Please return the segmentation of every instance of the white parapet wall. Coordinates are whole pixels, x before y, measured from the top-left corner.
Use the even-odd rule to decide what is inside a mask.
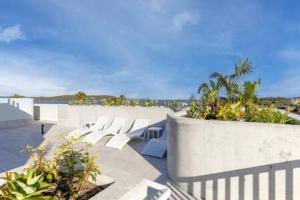
[[[166,119],[167,114],[171,113],[171,110],[167,108],[153,107],[147,107],[113,106],[70,106],[67,105],[63,106],[58,106],[58,124],[63,126],[76,127],[82,127],[83,123],[90,121],[96,121],[99,116],[108,116],[112,118],[117,117],[123,117],[127,119],[125,130],[129,128],[132,124],[134,120],[138,118],[145,119],[149,120],[150,125],[155,124],[159,124],[157,125],[163,126]]]
[[[65,106],[61,104],[35,104],[34,107],[34,119],[37,120],[56,123],[58,122],[58,107],[61,106]]]
[[[294,125],[283,125],[256,123],[215,121],[211,120],[199,120],[169,115],[167,120],[168,136],[168,156],[167,167],[169,176],[180,188],[198,198],[208,200],[219,199],[276,199],[285,200],[300,199],[300,126]]]
[[[22,126],[32,122],[33,118],[33,99],[29,98],[0,98],[0,128],[6,128]]]
[[[148,119],[150,124],[157,124],[163,126],[166,119],[166,115],[172,112],[169,108],[153,107],[147,107],[113,106],[102,106],[98,105],[94,106],[74,106],[58,104],[35,104],[35,119],[38,120],[45,121],[54,122],[62,126],[74,127],[75,128],[82,127],[83,123],[91,121],[96,121],[99,116],[108,116],[112,118],[117,117],[123,117],[127,119],[127,127],[124,129],[130,128],[134,119],[139,118]]]

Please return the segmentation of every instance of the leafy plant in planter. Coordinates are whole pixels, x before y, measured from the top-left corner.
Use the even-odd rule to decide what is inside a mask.
[[[216,83],[212,80],[209,80],[209,84],[205,83],[201,84],[198,89],[198,94],[201,94],[202,92],[202,96],[200,100],[202,104],[204,107],[209,107],[213,113],[216,113],[218,109],[219,105],[219,93],[221,88],[221,84],[220,83]],[[205,108],[207,109],[209,108]]]
[[[45,155],[46,155],[47,150],[46,149],[48,144],[47,142],[39,147],[36,147],[38,148],[28,145],[26,145],[25,151],[27,151],[30,155],[31,164],[28,165],[27,170],[34,171],[44,175],[44,177],[48,183],[50,183],[56,179],[58,178],[58,169],[57,171],[58,164],[57,162],[53,162],[50,160],[46,159]]]
[[[59,183],[57,189],[62,195],[65,198],[74,198],[79,196],[81,189],[87,182],[90,176],[95,182],[97,176],[100,172],[98,165],[95,164],[94,160],[94,156],[88,153],[85,148],[77,150],[73,150],[76,148],[74,146],[75,142],[71,140],[61,145],[58,149],[56,153],[55,159],[54,159],[57,164],[58,162],[58,169],[60,177]]]
[[[231,75],[222,74],[218,72],[215,72],[209,76],[211,79],[215,79],[221,87],[225,89],[227,100],[229,103],[233,103],[237,101],[238,99],[238,95],[240,91],[240,81],[243,76],[251,72],[252,72],[253,69],[251,61],[247,58],[242,60],[240,60],[236,65],[235,63],[235,68],[234,73],[230,74]]]
[[[199,86],[198,93],[201,94],[200,103],[189,104],[190,108],[187,113],[187,117],[202,119],[214,119],[234,121],[243,121],[254,122],[291,124],[295,124],[295,121],[290,119],[287,115],[279,112],[268,109],[259,109],[257,104],[258,100],[256,96],[256,92],[261,83],[260,80],[251,82],[249,81],[242,82],[242,78],[253,70],[252,64],[250,60],[248,58],[240,60],[235,66],[234,72],[230,74],[222,74],[218,72],[215,72],[210,75],[209,83],[204,83]],[[223,90],[226,94],[226,98],[220,98],[219,95]]]
[[[93,181],[96,181],[97,175],[100,173],[98,165],[94,161],[94,156],[87,152],[86,146],[78,150],[75,146],[78,140],[70,140],[59,146],[55,154],[55,158],[52,160],[45,159],[45,146],[35,148],[27,145],[26,149],[31,155],[31,164],[26,167],[23,173],[11,172],[13,173],[8,173],[5,179],[6,183],[0,187],[0,199],[15,199],[19,200],[32,199],[75,199],[84,196],[84,200],[101,191],[101,189],[88,181],[90,176]]]
[[[241,110],[240,103],[233,104],[227,103],[218,110],[217,115],[217,119],[229,121],[236,121],[240,120],[243,114],[242,114]]]
[[[48,190],[51,186],[51,185],[44,180],[44,175],[37,172],[38,171],[31,170],[23,173],[11,172],[7,172],[5,177],[6,183],[1,189],[0,192],[0,197],[6,199],[11,199],[22,200],[29,199],[33,200],[34,199],[42,199],[40,200],[47,199],[54,199],[54,197],[48,196],[43,193],[44,192]]]
[[[251,122],[273,123],[282,124],[295,124],[294,120],[290,118],[289,118],[287,114],[283,114],[278,111],[275,111],[271,109],[266,108],[262,109],[254,108],[255,107],[251,108],[248,112],[246,112],[245,117],[246,121]]]

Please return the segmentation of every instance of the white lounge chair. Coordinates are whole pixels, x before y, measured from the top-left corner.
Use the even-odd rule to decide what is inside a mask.
[[[167,128],[165,128],[161,137],[157,139],[158,138],[154,138],[149,141],[144,147],[141,154],[146,155],[161,158],[163,158],[167,150]]]
[[[114,148],[121,149],[131,140],[135,138],[141,138],[145,131],[149,123],[149,121],[145,119],[136,119],[134,122],[133,126],[128,133],[121,133],[112,137],[106,145],[106,146]]]
[[[115,135],[123,131],[125,125],[126,119],[124,118],[116,117],[113,121],[111,125],[106,129],[102,131],[97,130],[92,132],[86,136],[84,137],[82,141],[85,142],[89,143],[94,145],[96,143],[102,138],[105,136],[110,135]]]
[[[129,200],[127,199],[134,200],[149,199],[161,200],[167,200],[170,198],[171,194],[171,190],[166,186],[146,179],[142,180],[142,181],[120,198],[120,200]]]
[[[85,123],[83,128],[76,129],[70,132],[67,136],[67,138],[76,137],[80,137],[91,132],[99,130],[103,130],[103,129],[107,128],[107,125],[110,120],[110,118],[105,116],[100,116],[95,123]],[[88,127],[86,126],[87,124],[89,125]]]

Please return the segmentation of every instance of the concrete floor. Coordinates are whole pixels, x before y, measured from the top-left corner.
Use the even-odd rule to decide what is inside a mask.
[[[152,158],[154,157],[143,156],[140,154],[146,141],[136,140],[132,141],[121,150],[114,149],[105,147],[105,143],[110,139],[106,137],[89,149],[91,152],[95,152],[97,156],[96,160],[99,164],[101,169],[101,173],[111,177],[115,180],[115,183],[97,195],[95,199],[111,200],[118,199],[144,179],[148,179],[154,181],[167,185],[172,191],[172,197],[169,199],[194,199],[174,186],[174,184],[167,178],[166,162],[166,158],[162,159]],[[20,151],[28,144],[35,146],[37,146],[42,143],[44,139],[41,135],[41,123],[36,123],[25,127],[9,129],[0,129],[0,170],[5,171],[24,165],[28,159],[28,155]],[[60,136],[62,133],[70,131],[71,129],[45,123],[46,134],[45,137],[53,142],[61,142]]]

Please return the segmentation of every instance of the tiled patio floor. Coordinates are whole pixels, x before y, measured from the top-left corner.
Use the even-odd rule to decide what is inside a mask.
[[[193,199],[175,187],[173,183],[167,178],[166,159],[159,159],[140,155],[141,151],[146,142],[139,140],[132,141],[121,150],[114,149],[105,147],[105,144],[109,137],[103,139],[94,146],[90,148],[90,151],[96,152],[98,156],[97,161],[100,165],[102,173],[111,177],[115,180],[115,183],[97,195],[96,199],[110,200],[118,199],[145,178],[157,182],[168,185],[172,191],[172,195],[171,199]],[[26,163],[28,156],[25,152],[19,152],[28,144],[35,146],[41,144],[44,139],[41,135],[41,123],[35,123],[29,126],[18,128],[0,130],[0,169],[4,171],[21,166]],[[46,124],[47,138],[52,141],[56,142],[60,141],[59,136],[61,133],[69,131],[69,129],[50,124]]]

